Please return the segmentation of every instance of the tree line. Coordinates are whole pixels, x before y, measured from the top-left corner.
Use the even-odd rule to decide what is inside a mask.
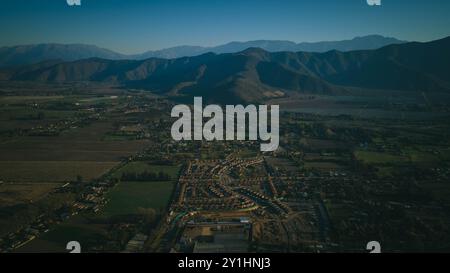
[[[153,172],[146,171],[139,173],[130,172],[126,172],[122,173],[121,180],[124,181],[167,181],[171,180],[171,179],[170,175],[161,171],[157,173]]]

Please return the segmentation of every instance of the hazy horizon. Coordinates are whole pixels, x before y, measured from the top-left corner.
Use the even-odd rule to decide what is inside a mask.
[[[219,45],[234,41],[278,40],[301,42],[335,41],[351,39],[355,37],[375,34],[407,41],[429,41],[449,36],[448,29],[450,22],[447,12],[450,8],[450,2],[441,0],[425,1],[416,0],[391,2],[384,0],[379,8],[367,5],[366,0],[340,1],[325,0],[317,1],[257,1],[253,0],[239,1],[202,1],[164,1],[82,0],[82,5],[78,7],[69,7],[65,0],[3,0],[0,15],[0,47],[7,46],[48,43],[73,44],[89,44],[126,54],[137,54],[147,51],[186,45],[208,47]]]
[[[373,36],[381,36],[385,38],[389,38],[398,39],[395,37],[391,37],[385,36],[378,34],[368,34],[366,35],[358,36],[349,38],[345,38],[337,40],[329,40],[307,41],[279,40],[271,39],[266,39],[244,40],[234,40],[226,42],[222,44],[217,44],[209,46],[205,46],[196,44],[183,44],[170,46],[162,48],[151,49],[145,50],[141,52],[129,53],[125,53],[120,51],[114,50],[108,47],[100,46],[95,44],[83,43],[73,43],[47,42],[41,42],[29,44],[20,44],[4,46],[0,46],[0,48],[3,47],[31,46],[36,45],[54,44],[65,45],[78,45],[95,46],[99,48],[113,51],[113,52],[125,55],[129,55],[142,54],[151,51],[156,51],[174,48],[181,47],[195,47],[212,48],[223,45],[233,43],[241,43],[261,41],[288,42],[292,42],[297,44],[308,43],[333,42],[346,41],[364,37]],[[430,42],[434,40],[419,41],[417,40],[409,40],[404,42]],[[438,40],[450,36],[450,35],[435,39]]]

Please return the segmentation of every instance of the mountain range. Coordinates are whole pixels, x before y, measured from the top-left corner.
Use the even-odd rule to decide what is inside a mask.
[[[305,52],[269,52],[260,48],[249,48],[241,52],[220,54],[208,53],[197,56],[172,59],[151,58],[143,60],[112,60],[93,58],[69,62],[59,61],[48,61],[31,65],[0,69],[0,80],[15,81],[32,81],[49,83],[92,82],[114,83],[129,88],[137,88],[151,90],[158,93],[172,96],[189,95],[187,96],[201,95],[208,101],[226,103],[258,102],[277,97],[286,96],[292,93],[323,94],[331,95],[350,94],[356,89],[371,92],[378,90],[399,90],[411,92],[450,92],[450,37],[426,43],[414,42],[390,45],[374,50],[363,50],[344,52],[334,50],[323,53]]]
[[[378,35],[369,35],[371,36],[357,37],[351,40],[308,43],[297,43],[288,41],[263,40],[243,42],[231,42],[226,44],[213,47],[187,46],[181,46],[153,51],[148,51],[142,54],[128,55],[118,53],[111,50],[101,48],[92,45],[76,44],[46,44],[5,47],[0,48],[0,67],[4,67],[18,65],[31,64],[48,60],[55,60],[72,61],[94,57],[113,60],[122,60],[126,59],[137,60],[142,60],[154,57],[170,59],[184,57],[196,56],[210,52],[218,54],[239,52],[251,47],[255,47],[263,49],[270,52],[287,51],[324,52],[332,50],[347,51],[376,49],[391,44],[398,44],[406,42],[393,38],[389,38]]]

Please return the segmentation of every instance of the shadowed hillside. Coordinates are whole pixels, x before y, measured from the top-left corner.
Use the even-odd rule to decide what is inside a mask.
[[[0,70],[0,79],[16,81],[34,81],[52,83],[87,81],[115,83],[129,87],[146,89],[159,93],[173,95],[201,95],[210,100],[222,102],[259,101],[270,98],[283,96],[291,92],[334,95],[339,94],[349,94],[352,88],[398,90],[416,92],[446,92],[450,90],[450,37],[437,41],[426,43],[410,43],[398,45],[392,45],[376,50],[356,51],[348,52],[330,51],[325,53],[285,52],[270,53],[258,48],[250,48],[242,52],[217,55],[210,53],[194,57],[187,57],[169,60],[153,58],[141,61],[131,60],[108,60],[95,58],[70,62],[46,62],[35,65]]]

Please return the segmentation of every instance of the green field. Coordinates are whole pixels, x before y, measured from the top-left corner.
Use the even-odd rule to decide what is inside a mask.
[[[427,163],[434,164],[439,163],[440,159],[439,156],[433,155],[432,153],[420,151],[413,149],[407,149],[406,151],[408,154],[412,162],[417,163]]]
[[[157,209],[166,207],[168,203],[174,186],[174,182],[169,182],[165,181],[163,182],[122,182],[110,191],[107,196],[109,200],[102,213],[104,216],[108,217],[120,215],[134,214],[138,213],[138,208],[152,208]]]

